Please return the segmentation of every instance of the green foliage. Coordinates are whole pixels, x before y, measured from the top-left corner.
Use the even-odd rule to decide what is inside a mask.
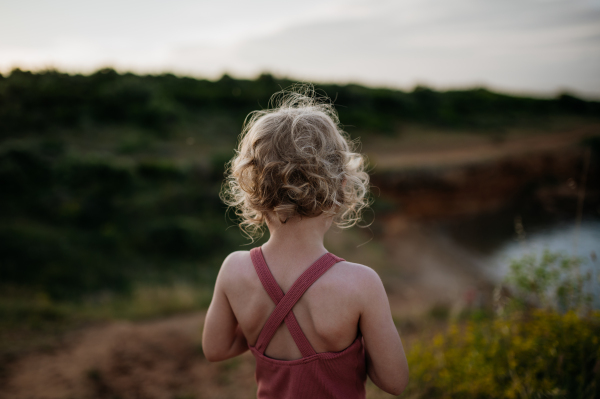
[[[443,398],[540,398],[549,397],[572,398],[594,398],[600,396],[600,312],[582,316],[573,311],[562,314],[547,310],[535,310],[526,316],[498,318],[490,322],[470,322],[462,328],[454,325],[447,334],[437,336],[431,344],[416,344],[408,354],[408,359],[411,370],[411,380],[409,391],[422,397]]]
[[[0,286],[28,287],[56,299],[71,299],[105,290],[127,294],[131,289],[133,281],[148,276],[185,275],[192,279],[200,278],[197,269],[217,267],[226,254],[244,242],[236,229],[226,229],[231,223],[224,218],[225,208],[218,196],[222,173],[181,166],[165,160],[143,160],[121,163],[112,158],[85,158],[71,154],[58,153],[34,146],[8,147],[0,152],[0,184],[5,190],[0,200]]]
[[[545,250],[540,256],[533,254],[528,254],[519,259],[512,260],[510,266],[510,272],[507,277],[507,282],[512,288],[513,296],[507,305],[521,309],[534,305],[540,307],[560,310],[564,311],[572,309],[590,309],[592,302],[591,286],[593,282],[590,272],[582,273],[582,259],[568,256],[559,253],[555,253]]]
[[[261,107],[266,108],[271,95],[294,82],[264,74],[253,80],[234,79],[225,74],[219,81],[199,80],[170,74],[138,76],[130,73],[120,74],[112,69],[102,69],[89,76],[71,75],[51,70],[35,73],[15,69],[6,77],[0,80],[0,137],[13,137],[25,133],[41,134],[64,128],[84,128],[94,125],[106,126],[129,125],[162,137],[203,118],[214,120],[221,117],[234,122],[235,129],[221,131],[234,140],[246,115],[251,111]],[[597,118],[600,113],[600,102],[583,100],[564,94],[555,99],[533,99],[493,93],[485,89],[461,90],[438,92],[426,87],[417,87],[411,92],[379,88],[375,89],[354,85],[325,85],[318,87],[335,100],[341,119],[351,134],[360,131],[381,134],[393,134],[400,123],[416,122],[449,127],[468,127],[484,129],[495,129],[513,124],[523,117],[545,117],[553,115],[574,115]]]
[[[446,333],[437,335],[432,342],[416,342],[407,355],[411,371],[411,380],[408,390],[409,395],[420,397],[445,398],[600,398],[600,312],[590,310],[588,300],[581,290],[584,280],[589,281],[589,276],[582,279],[577,272],[581,261],[547,251],[540,257],[527,255],[512,262],[507,280],[511,287],[511,296],[500,301],[500,306],[495,317],[469,320],[465,323],[453,324]]]

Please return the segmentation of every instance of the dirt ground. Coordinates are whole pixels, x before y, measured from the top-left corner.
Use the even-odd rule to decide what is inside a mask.
[[[254,396],[253,363],[251,356],[246,355],[241,358],[220,364],[210,364],[204,359],[200,345],[200,335],[205,313],[195,313],[158,320],[138,323],[118,322],[92,327],[69,333],[64,345],[49,351],[29,354],[11,363],[9,377],[0,394],[0,398],[12,399],[121,398],[182,398],[250,398]]]
[[[371,139],[363,148],[372,163],[378,171],[410,169],[428,169],[470,165],[495,161],[505,158],[521,157],[533,154],[559,152],[566,148],[577,146],[586,138],[600,134],[600,124],[591,124],[587,123],[576,128],[560,129],[550,132],[537,129],[510,132],[502,136],[498,136],[466,132],[442,133],[434,131],[411,129],[399,137]]]

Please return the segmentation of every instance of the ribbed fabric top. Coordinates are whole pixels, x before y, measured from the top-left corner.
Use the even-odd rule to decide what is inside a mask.
[[[309,267],[295,282],[285,295],[270,271],[259,247],[250,250],[252,262],[263,286],[276,305],[274,310],[263,327],[255,345],[250,348],[256,359],[256,378],[258,385],[257,397],[262,399],[273,398],[291,399],[304,398],[329,398],[360,399],[365,398],[366,367],[362,339],[359,333],[353,344],[341,352],[333,352],[317,353],[303,333],[293,312],[292,308],[310,286],[335,264],[344,260],[330,253],[325,254]],[[299,359],[287,361],[269,358],[264,353],[270,341],[280,325],[284,321],[303,357]]]

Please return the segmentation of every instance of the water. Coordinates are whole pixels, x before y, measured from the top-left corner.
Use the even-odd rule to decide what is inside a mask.
[[[600,266],[600,260],[595,258],[600,255],[600,221],[587,221],[582,223],[578,230],[574,223],[557,225],[535,232],[530,235],[526,233],[524,240],[513,239],[505,243],[495,250],[485,261],[487,270],[491,276],[497,279],[503,278],[509,270],[510,260],[532,253],[540,255],[546,250],[563,253],[569,256],[576,256],[584,259],[583,267],[593,271],[595,266],[596,272]]]
[[[595,308],[600,308],[600,258],[600,221],[584,221],[578,229],[574,223],[556,225],[536,232],[529,235],[525,232],[525,237],[519,240],[515,239],[506,242],[495,250],[484,262],[484,269],[491,278],[496,281],[501,281],[508,272],[511,259],[517,259],[527,254],[535,254],[539,256],[546,250],[580,258],[583,262],[579,269],[583,275],[589,272],[589,279],[585,291],[592,293]]]

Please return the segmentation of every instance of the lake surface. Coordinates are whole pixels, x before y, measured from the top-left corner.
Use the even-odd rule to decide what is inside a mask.
[[[460,247],[464,249],[472,256],[472,260],[492,282],[501,282],[509,271],[511,260],[520,258],[526,254],[535,254],[541,256],[545,250],[562,253],[567,256],[575,256],[584,260],[580,270],[584,273],[590,272],[591,278],[589,283],[595,298],[596,307],[600,309],[600,211],[586,214],[578,228],[575,220],[574,211],[568,209],[560,213],[549,213],[537,204],[526,201],[494,213],[484,214],[438,224],[436,228],[441,229],[443,234],[449,237]]]
[[[526,254],[534,253],[540,255],[546,250],[563,253],[569,256],[575,256],[585,259],[584,264],[590,270],[594,264],[600,268],[600,260],[595,258],[600,255],[600,221],[595,220],[582,222],[581,226],[577,228],[574,223],[564,223],[537,231],[530,234],[525,233],[523,239],[514,238],[502,245],[489,256],[486,260],[490,275],[499,279],[503,277],[508,272],[510,260],[519,258]]]
[[[581,258],[583,262],[580,269],[582,273],[590,273],[590,278],[586,287],[593,295],[596,309],[600,304],[600,220],[589,220],[581,223],[578,228],[575,223],[564,223],[538,230],[531,234],[526,234],[520,239],[513,238],[500,246],[488,256],[484,258],[482,263],[486,273],[495,281],[501,281],[508,273],[511,260],[520,258],[526,254],[535,254],[539,256],[546,250],[563,253],[567,256],[572,256]]]

